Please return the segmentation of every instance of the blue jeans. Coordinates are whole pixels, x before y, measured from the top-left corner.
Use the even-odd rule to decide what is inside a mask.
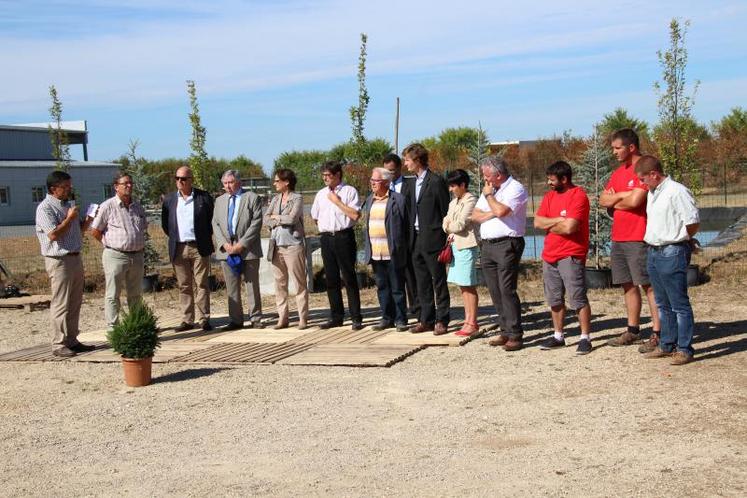
[[[649,247],[648,254],[647,267],[650,279],[654,289],[655,299],[659,312],[661,323],[660,348],[666,352],[672,352],[675,348],[690,355],[694,354],[692,343],[694,331],[694,317],[687,290],[687,269],[690,261],[691,251],[689,243],[668,245],[661,247]]]
[[[404,268],[397,270],[393,261],[384,261],[372,260],[372,262],[380,305],[382,313],[382,320],[387,323],[394,323],[398,325],[407,325]]]

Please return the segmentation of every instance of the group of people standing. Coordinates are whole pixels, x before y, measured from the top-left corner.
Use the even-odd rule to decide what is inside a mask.
[[[365,264],[372,265],[382,314],[375,330],[395,328],[398,332],[448,334],[451,310],[448,282],[459,286],[463,298],[465,319],[457,335],[478,335],[478,261],[498,318],[498,333],[488,343],[512,352],[524,347],[521,304],[517,291],[519,267],[525,243],[528,195],[523,185],[511,175],[506,161],[493,155],[479,163],[482,184],[479,198],[469,191],[470,175],[460,168],[443,177],[430,169],[427,148],[415,142],[404,149],[401,156],[389,154],[371,171],[369,195],[362,201],[356,189],[343,181],[343,163],[328,160],[320,169],[325,186],[316,194],[310,211],[319,231],[330,314],[322,329],[342,326],[344,318],[343,286],[353,330],[363,329],[360,296],[355,268],[357,257],[355,225],[361,223]],[[265,210],[259,196],[242,188],[239,172],[229,169],[220,178],[225,192],[215,200],[209,193],[194,187],[191,169],[183,165],[175,173],[176,191],[164,198],[161,219],[179,288],[182,322],[175,330],[210,329],[209,256],[219,259],[226,283],[229,317],[225,332],[245,327],[241,284],[247,289],[250,327],[263,328],[258,266],[263,255],[260,234],[263,224],[271,230],[267,254],[275,277],[278,318],[274,329],[289,327],[288,285],[291,277],[295,285],[299,329],[308,328],[308,299],[303,197],[295,192],[296,176],[291,169],[279,169],[272,178],[276,193]],[[641,343],[640,318],[643,288],[652,316],[652,333],[639,350],[650,358],[671,357],[672,364],[681,365],[692,360],[693,315],[687,293],[686,272],[699,219],[692,193],[665,175],[657,158],[641,155],[634,130],[624,129],[612,134],[611,147],[620,163],[598,201],[613,215],[611,264],[614,283],[623,287],[628,326],[623,334],[608,342],[612,347]],[[102,258],[106,280],[105,313],[110,327],[118,320],[121,292],[125,290],[129,304],[140,298],[147,219],[143,208],[132,197],[132,177],[122,173],[114,179],[115,195],[82,221],[77,208],[69,199],[72,186],[69,174],[55,170],[47,180],[49,195],[37,208],[37,231],[52,286],[52,316],[56,356],[71,356],[92,348],[77,341],[83,275],[80,253],[83,232],[90,226],[92,235],[105,246]],[[584,273],[589,244],[589,199],[582,188],[574,185],[571,165],[559,160],[546,168],[548,190],[534,218],[534,226],[547,232],[542,253],[544,294],[552,315],[553,334],[541,343],[540,349],[557,349],[566,346],[563,328],[567,301],[578,317],[581,334],[576,354],[591,352],[591,314]],[[448,245],[452,250],[447,262],[441,255]],[[418,321],[410,328],[408,314]],[[412,176],[402,176],[403,165]]]

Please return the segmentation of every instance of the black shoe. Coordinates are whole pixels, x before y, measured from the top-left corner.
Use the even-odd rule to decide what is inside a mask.
[[[234,323],[230,323],[220,328],[222,329],[219,330],[226,332],[235,330],[244,329],[243,324]]]
[[[188,322],[182,322],[182,323],[174,328],[175,333],[176,332],[181,332],[191,330],[195,328],[194,324],[186,323]]]
[[[352,324],[352,330],[355,331],[362,330],[364,327],[363,323],[359,321],[354,321]]]
[[[397,324],[396,327],[397,332],[409,332],[410,328],[407,324]]]
[[[330,320],[320,325],[320,329],[328,329],[342,326],[342,321],[338,321]]]
[[[380,331],[394,327],[392,322],[382,321],[372,327],[372,330],[376,331]]]
[[[52,354],[55,356],[64,358],[68,358],[76,356],[77,353],[68,347],[63,346],[59,348],[52,351]]]
[[[78,343],[74,345],[69,347],[69,349],[76,353],[81,353],[88,352],[92,351],[96,349],[96,346],[92,345],[87,345],[82,343]]]
[[[213,328],[209,320],[203,320],[201,323],[200,328],[204,331],[209,331],[213,330]]]
[[[584,338],[579,341],[577,346],[576,353],[578,355],[583,355],[587,354],[591,352],[593,348],[590,340]]]
[[[559,340],[552,336],[542,342],[543,343],[538,347],[542,350],[558,349],[559,348],[565,347],[565,340],[563,339]]]
[[[257,329],[261,329],[265,328],[264,324],[262,324],[261,319],[260,320],[256,320],[251,322],[250,328]]]

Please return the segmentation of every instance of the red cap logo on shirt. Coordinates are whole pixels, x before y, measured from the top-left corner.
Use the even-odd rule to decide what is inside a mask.
[[[628,186],[629,188],[633,188],[635,184],[635,181],[631,179],[630,181],[629,179]]]
[[[561,218],[562,217],[565,217],[567,213],[567,212],[564,208],[560,213]]]

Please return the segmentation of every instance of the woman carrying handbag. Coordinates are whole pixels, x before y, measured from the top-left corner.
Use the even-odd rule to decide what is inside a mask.
[[[476,262],[478,254],[478,244],[470,217],[477,201],[476,196],[468,192],[469,176],[465,170],[457,169],[448,175],[447,180],[449,191],[453,194],[453,198],[449,205],[447,214],[443,221],[443,229],[448,235],[448,240],[451,244],[452,257],[448,267],[448,274],[447,281],[459,286],[461,291],[464,305],[465,318],[463,326],[456,334],[462,336],[476,335],[479,331],[477,323],[478,297],[476,288],[477,282]],[[446,247],[441,253],[446,260]]]

